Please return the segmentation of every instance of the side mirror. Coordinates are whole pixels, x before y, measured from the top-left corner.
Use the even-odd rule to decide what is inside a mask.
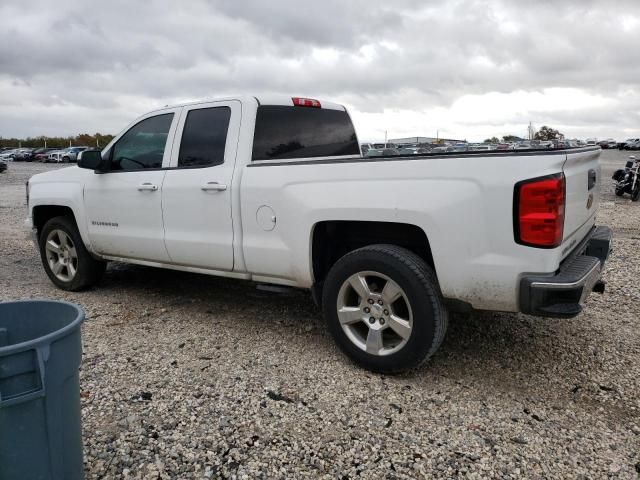
[[[103,171],[102,167],[103,163],[101,152],[97,150],[87,150],[78,153],[77,159],[77,163],[78,167],[92,170],[97,171]]]

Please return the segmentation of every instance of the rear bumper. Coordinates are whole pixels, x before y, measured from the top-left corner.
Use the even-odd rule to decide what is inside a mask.
[[[573,253],[561,263],[559,271],[554,274],[535,274],[522,277],[520,285],[520,311],[527,314],[539,316],[570,318],[579,314],[586,299],[600,281],[601,273],[610,251],[612,234],[610,228],[603,226],[593,228]]]

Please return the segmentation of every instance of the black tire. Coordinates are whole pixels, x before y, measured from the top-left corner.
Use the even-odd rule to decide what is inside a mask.
[[[625,191],[621,188],[615,188],[615,195],[619,197],[623,196],[624,192]]]
[[[634,202],[638,201],[640,198],[640,183],[637,183],[635,188],[631,195],[631,200]]]
[[[70,158],[67,156],[66,156],[62,158],[62,162],[64,163],[68,163],[70,162]]]
[[[394,245],[378,244],[360,248],[345,255],[334,264],[325,280],[322,298],[323,309],[328,328],[341,350],[359,365],[369,370],[382,373],[395,373],[418,367],[436,352],[443,341],[448,324],[449,315],[443,300],[435,274],[424,260],[409,250]],[[413,324],[410,335],[401,349],[387,355],[377,355],[366,352],[351,341],[341,326],[338,316],[338,298],[341,287],[351,275],[367,271],[382,273],[392,280],[404,291],[413,315]]]
[[[46,273],[54,284],[61,289],[71,291],[79,291],[95,285],[101,278],[105,272],[106,262],[94,259],[86,248],[75,223],[74,219],[68,216],[59,216],[51,219],[45,224],[40,233],[39,240],[39,247],[42,263]],[[50,267],[45,246],[48,236],[54,230],[61,230],[71,238],[77,254],[77,264],[75,276],[68,281],[64,281],[57,277]]]

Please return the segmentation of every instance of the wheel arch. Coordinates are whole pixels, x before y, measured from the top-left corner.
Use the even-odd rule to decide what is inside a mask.
[[[46,222],[53,218],[60,216],[67,216],[72,218],[74,222],[78,225],[75,213],[71,207],[60,205],[37,205],[33,207],[32,212],[33,225],[39,235]]]
[[[423,259],[433,270],[437,277],[437,272],[429,239],[425,231],[417,225],[406,223],[378,221],[344,220],[334,220],[332,221],[321,221],[313,225],[310,238],[312,276],[314,297],[320,298],[323,282],[331,268],[339,258],[352,251],[365,246],[376,244],[392,244],[408,249]]]

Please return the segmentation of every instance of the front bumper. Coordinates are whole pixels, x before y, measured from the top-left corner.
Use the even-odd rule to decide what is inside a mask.
[[[594,228],[568,258],[561,263],[559,271],[551,275],[535,274],[522,277],[520,285],[520,311],[524,313],[537,316],[569,318],[579,314],[587,297],[594,289],[595,285],[601,285],[600,278],[602,270],[610,252],[612,235],[610,228],[603,226],[599,226]]]

